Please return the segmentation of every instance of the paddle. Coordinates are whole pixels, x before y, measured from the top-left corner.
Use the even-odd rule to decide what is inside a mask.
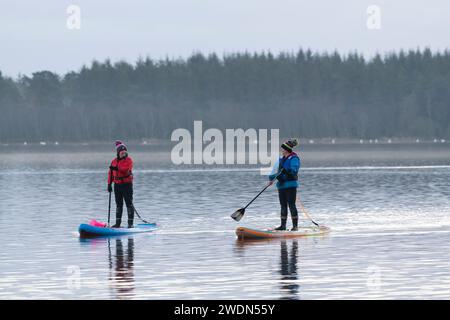
[[[110,220],[111,206],[111,202],[112,192],[109,192],[109,198],[108,215],[108,227],[110,227]],[[110,182],[112,182],[112,172],[110,169]]]
[[[232,214],[231,217],[232,218],[237,221],[240,221],[243,217],[245,213],[246,208],[256,200],[266,189],[272,185],[273,184],[269,184],[257,194],[245,207],[239,209]],[[277,177],[284,171],[281,171],[272,181],[276,180]]]

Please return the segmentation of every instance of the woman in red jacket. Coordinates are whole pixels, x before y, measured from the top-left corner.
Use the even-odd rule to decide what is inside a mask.
[[[127,147],[120,141],[116,141],[117,158],[113,159],[109,168],[108,177],[108,192],[112,192],[112,183],[114,183],[114,190],[116,205],[116,223],[112,228],[120,228],[123,210],[123,204],[125,200],[128,216],[128,229],[133,227],[134,214],[133,197],[133,173],[132,175],[133,162],[132,158],[128,156]]]

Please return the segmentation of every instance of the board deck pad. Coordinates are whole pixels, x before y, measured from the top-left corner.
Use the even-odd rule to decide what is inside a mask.
[[[298,231],[279,231],[272,229],[255,229],[244,227],[238,227],[236,230],[236,234],[239,239],[256,239],[279,238],[291,238],[298,237],[319,236],[324,235],[330,232],[330,228],[323,226],[318,227],[299,227]]]

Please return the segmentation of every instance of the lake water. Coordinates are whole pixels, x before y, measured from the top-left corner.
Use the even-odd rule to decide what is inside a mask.
[[[331,228],[332,232],[325,237],[244,242],[236,240],[234,230],[239,225],[254,227],[273,227],[279,225],[279,207],[276,189],[269,189],[246,210],[245,217],[237,224],[229,215],[244,205],[265,186],[266,179],[255,166],[223,167],[173,166],[167,151],[149,147],[130,147],[135,163],[135,206],[142,216],[161,225],[155,233],[110,239],[80,240],[77,233],[78,225],[93,219],[107,221],[106,167],[114,154],[105,148],[49,146],[0,146],[0,182],[3,188],[0,204],[0,299],[335,299],[432,299],[450,299],[450,197],[450,144],[411,145],[308,145],[302,150],[301,199],[314,220]],[[311,225],[304,218],[301,225]]]

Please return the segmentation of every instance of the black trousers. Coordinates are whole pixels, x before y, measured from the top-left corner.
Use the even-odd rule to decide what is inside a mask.
[[[291,214],[292,220],[297,220],[298,218],[298,212],[296,206],[296,200],[297,188],[293,188],[279,189],[278,191],[279,195],[279,199],[281,207],[281,219],[283,220],[287,220],[288,212],[288,207]]]
[[[116,204],[117,208],[123,208],[124,200],[128,209],[133,207],[133,184],[131,183],[126,183],[124,184],[114,184],[114,191]]]

